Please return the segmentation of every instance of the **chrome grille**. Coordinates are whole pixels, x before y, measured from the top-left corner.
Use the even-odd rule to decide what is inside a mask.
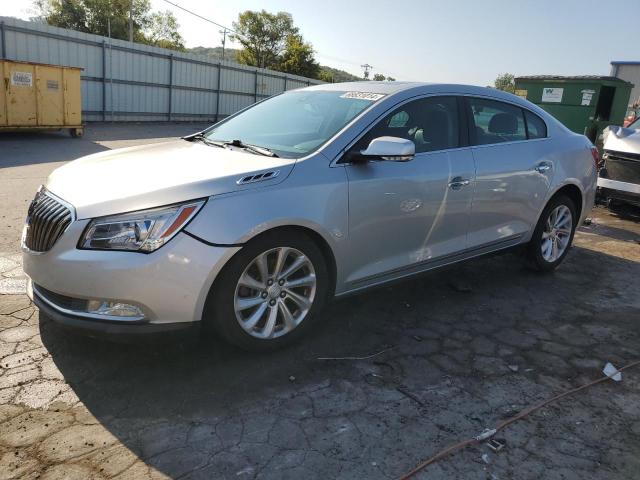
[[[25,225],[24,240],[24,245],[30,250],[36,252],[45,252],[51,249],[55,243],[73,220],[73,214],[70,208],[45,190],[41,190],[36,195],[29,208]]]

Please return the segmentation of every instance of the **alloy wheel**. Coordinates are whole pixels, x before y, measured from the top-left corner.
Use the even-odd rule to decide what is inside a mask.
[[[541,249],[542,256],[545,261],[552,263],[556,261],[563,255],[569,244],[573,226],[573,222],[571,210],[565,205],[559,205],[550,213],[546,221],[544,230],[542,234]]]
[[[276,338],[291,332],[306,318],[314,302],[317,284],[314,266],[308,257],[298,250],[290,247],[278,247],[263,252],[252,260],[241,275],[236,286],[234,300],[234,308],[237,321],[243,329],[253,337],[264,339]]]

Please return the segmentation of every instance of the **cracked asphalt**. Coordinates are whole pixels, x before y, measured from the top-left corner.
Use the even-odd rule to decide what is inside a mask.
[[[192,125],[93,125],[79,141],[60,134],[3,135],[0,144],[0,294],[0,479],[178,478],[182,479],[355,478],[380,479],[397,478],[444,447],[476,435],[534,403],[598,378],[606,361],[620,367],[640,358],[640,210],[592,210],[593,224],[579,228],[574,247],[562,267],[552,275],[539,275],[526,270],[515,253],[485,258],[332,303],[323,314],[323,321],[304,341],[287,350],[261,355],[240,352],[213,338],[167,336],[135,342],[114,342],[78,336],[56,326],[32,306],[25,293],[18,245],[22,220],[33,193],[49,172],[63,162],[100,149],[156,141],[198,129]],[[496,454],[482,444],[469,447],[425,468],[416,479],[636,479],[640,470],[640,367],[624,371],[622,383],[604,382],[538,411],[498,433],[507,446]],[[319,360],[326,357],[370,357],[360,360]]]

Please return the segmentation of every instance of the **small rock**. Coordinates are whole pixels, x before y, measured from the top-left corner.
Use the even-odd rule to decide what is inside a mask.
[[[593,222],[592,218],[588,217],[587,219],[586,217],[583,223],[585,226],[588,226],[592,224]]]
[[[508,368],[513,372],[518,372],[519,370],[519,366],[517,365],[508,365]]]
[[[290,377],[289,375],[289,380],[290,382],[294,382],[296,379],[296,377],[292,375]]]
[[[417,335],[413,335],[412,338],[417,341],[420,342],[423,340],[421,336]]]

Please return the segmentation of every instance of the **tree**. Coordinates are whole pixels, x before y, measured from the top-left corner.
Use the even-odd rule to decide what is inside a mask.
[[[287,39],[293,35],[298,35],[298,29],[294,26],[292,17],[289,13],[281,12],[273,14],[264,10],[260,11],[246,11],[239,14],[238,21],[233,23],[234,34],[230,35],[230,39],[237,41],[243,46],[236,59],[241,63],[262,68],[275,68],[280,62],[280,57],[287,45]]]
[[[514,75],[509,73],[505,73],[498,76],[494,83],[495,88],[499,90],[505,91],[511,93],[515,93],[515,88]]]
[[[312,45],[305,41],[298,28],[294,25],[292,16],[284,11],[273,14],[261,9],[261,11],[246,11],[239,14],[238,21],[233,23],[234,33],[229,37],[242,44],[242,49],[237,53],[236,58],[239,63],[264,68],[268,68],[288,73],[315,78],[321,78],[321,69],[315,58]],[[327,80],[326,72],[321,79]]]
[[[310,44],[304,41],[301,35],[297,34],[292,34],[287,37],[286,42],[285,49],[280,58],[277,70],[284,72],[313,78],[317,78],[320,73],[320,65],[315,61],[313,48]]]
[[[184,51],[184,42],[178,31],[179,26],[175,17],[172,12],[168,10],[164,12],[156,12],[151,14],[150,20],[150,24],[147,30],[147,38],[150,44],[160,47]]]
[[[392,77],[388,76],[383,75],[385,74],[376,73],[375,75],[374,73],[373,80],[376,81],[395,81],[396,79]]]
[[[33,4],[39,18],[50,25],[103,36],[108,36],[110,32],[112,38],[129,40],[129,16],[131,4],[131,0],[34,0]],[[180,50],[184,49],[184,42],[178,31],[179,26],[176,19],[171,12],[151,12],[150,0],[133,0],[132,11],[132,17],[134,41],[141,43]]]
[[[329,83],[333,83],[334,81],[334,75],[329,71],[325,69],[321,69],[317,77],[320,80]]]

